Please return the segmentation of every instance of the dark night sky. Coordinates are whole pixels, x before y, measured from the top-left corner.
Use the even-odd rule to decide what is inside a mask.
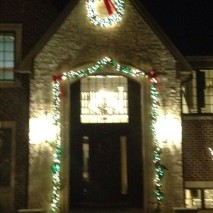
[[[176,46],[184,55],[213,55],[213,0],[175,0],[141,0],[146,8],[161,28],[168,36],[170,39]]]

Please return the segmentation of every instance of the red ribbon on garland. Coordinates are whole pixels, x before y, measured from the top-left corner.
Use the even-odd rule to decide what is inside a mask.
[[[112,7],[118,14],[118,12],[115,6],[111,0],[104,0],[105,5],[109,15],[112,15],[113,13]]]
[[[62,79],[63,74],[56,74],[55,76],[54,74],[52,78],[54,82],[61,81]]]
[[[148,73],[148,77],[151,79],[152,78],[156,78],[158,75],[156,71],[152,70],[151,69]]]

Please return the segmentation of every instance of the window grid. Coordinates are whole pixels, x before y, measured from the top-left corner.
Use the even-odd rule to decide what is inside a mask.
[[[192,188],[190,189],[185,189],[185,202],[186,208],[190,208],[205,209],[213,209],[213,189],[201,188],[203,189],[197,188]]]
[[[128,108],[127,85],[127,79],[121,76],[107,75],[105,76],[99,75],[95,76],[91,76],[86,78],[81,79],[81,122],[84,123],[128,123]]]
[[[182,113],[186,114],[203,113],[201,114],[209,113],[213,113],[213,70],[200,70],[196,72],[194,71],[192,74],[192,80],[182,85]]]
[[[0,32],[0,80],[3,81],[7,81],[14,80],[14,70],[15,52],[15,34],[11,32]]]
[[[209,113],[213,113],[213,71],[208,70],[204,70],[206,71],[203,71],[205,75],[205,86],[204,93],[205,99],[204,97],[205,107],[201,108],[202,113],[209,112]]]

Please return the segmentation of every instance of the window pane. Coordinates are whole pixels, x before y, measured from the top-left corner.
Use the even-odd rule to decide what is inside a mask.
[[[4,60],[4,56],[3,58],[4,54],[3,52],[0,52],[0,61],[3,61]]]
[[[8,42],[7,44],[6,42],[5,49],[7,52],[13,52],[14,50],[14,43],[12,42]]]
[[[14,61],[15,55],[14,51],[15,43],[15,37],[13,33],[7,33],[1,32],[0,35],[0,80],[14,80],[14,65],[15,59]]]
[[[205,113],[213,113],[213,70],[207,70],[203,71],[205,74],[205,87],[204,91],[205,97],[205,105],[202,109],[202,112]]]
[[[14,54],[10,52],[5,52],[4,56],[5,54],[5,59],[4,57],[5,61],[13,61],[14,59]]]
[[[128,176],[127,159],[127,137],[125,136],[120,136],[120,151],[121,157],[120,155],[121,163],[120,167],[121,169],[121,194],[127,194],[128,192]]]
[[[4,47],[3,42],[0,42],[0,52],[2,52]]]
[[[193,77],[192,80],[183,84],[182,91],[182,112],[185,113],[198,113],[197,98],[197,81],[196,72],[194,72],[192,73]]]
[[[8,71],[4,72],[4,79],[7,80],[13,80],[14,78],[14,73],[11,71]]]
[[[8,69],[10,68],[11,72],[13,69],[14,65],[14,61],[7,61],[4,63],[4,67]]]
[[[204,192],[204,198],[205,208],[213,208],[213,189],[205,189]]]
[[[201,190],[199,189],[186,189],[185,192],[185,200],[186,208],[201,208],[202,204],[201,199]]]
[[[183,84],[182,93],[182,112],[185,113],[213,113],[213,70],[201,70],[196,73],[197,72],[193,72],[193,76],[192,81]],[[198,87],[197,89],[197,85],[199,85]],[[199,110],[198,108],[199,105]]]
[[[87,136],[83,136],[82,139],[82,151],[83,157],[82,155],[83,159],[82,160],[83,164],[82,173],[83,185],[83,189],[84,195],[88,195],[89,188],[90,182],[90,177],[91,179],[90,175],[89,170],[90,172],[89,168],[90,154],[90,147],[89,142],[90,138]]]
[[[99,75],[95,76],[91,76],[86,78],[81,79],[81,122],[84,123],[128,123],[128,111],[127,88],[127,79],[122,76],[108,75],[104,76]]]

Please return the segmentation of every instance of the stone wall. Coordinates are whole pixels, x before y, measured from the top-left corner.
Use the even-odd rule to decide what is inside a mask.
[[[31,91],[30,112],[31,118],[37,117],[45,107],[48,114],[52,112],[52,75],[56,73],[68,71],[72,69],[76,70],[78,66],[87,66],[88,63],[94,63],[105,56],[115,59],[119,63],[135,67],[145,71],[153,69],[163,74],[160,77],[161,82],[159,87],[160,93],[161,112],[164,116],[170,114],[180,125],[180,82],[176,78],[176,61],[168,50],[131,4],[126,1],[125,14],[122,20],[118,25],[108,28],[100,28],[95,26],[88,20],[85,8],[85,1],[81,0],[76,6],[37,56],[34,62],[34,79],[31,80]],[[165,199],[163,206],[165,212],[170,212],[173,206],[181,206],[183,203],[182,180],[181,143],[181,130],[179,130],[177,138],[170,142],[165,138],[164,143],[162,140],[163,156],[163,162],[168,169],[165,175],[164,187],[165,195]],[[152,189],[149,186],[146,202],[146,208],[153,208]],[[148,165],[145,169],[147,183],[153,181],[152,172],[152,165]],[[149,137],[144,136],[145,143],[148,144],[147,150],[151,150],[152,145]],[[149,129],[146,124],[149,124],[149,111],[143,112],[148,122],[143,124],[145,129]],[[44,205],[40,199],[37,207],[40,208]],[[167,132],[167,126],[165,126],[163,131]],[[149,105],[145,107],[149,110]],[[169,129],[170,123],[167,123]],[[67,125],[66,121],[63,125]],[[33,184],[30,180],[30,185]]]

